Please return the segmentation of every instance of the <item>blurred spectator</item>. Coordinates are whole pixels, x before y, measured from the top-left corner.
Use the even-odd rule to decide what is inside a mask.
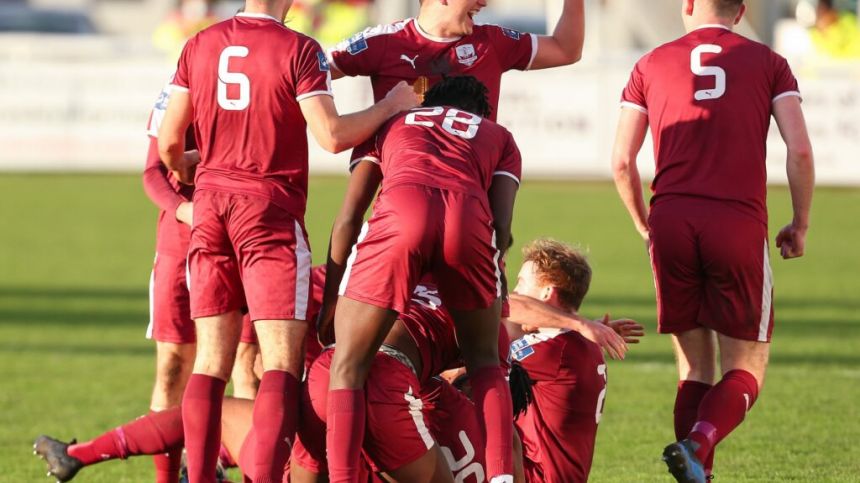
[[[837,59],[860,59],[860,28],[856,15],[847,11],[841,11],[834,6],[834,0],[819,0],[816,15],[816,22],[810,33],[811,40],[817,52],[821,55]]]
[[[370,26],[372,0],[296,0],[291,7],[285,23],[292,29],[313,37],[324,46],[330,46]]]
[[[205,28],[215,24],[219,19],[214,13],[213,6],[216,0],[179,0],[176,9],[158,26],[153,34],[153,42],[156,48],[168,54],[171,61],[178,59],[186,40]]]

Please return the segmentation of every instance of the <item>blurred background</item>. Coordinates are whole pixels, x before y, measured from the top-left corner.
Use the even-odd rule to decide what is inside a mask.
[[[233,14],[242,2],[210,0],[3,0],[0,4],[0,138],[0,171],[136,171],[142,169],[146,146],[144,128],[150,108],[172,70],[186,38],[210,24]],[[584,60],[573,67],[525,75],[513,72],[504,82],[499,120],[515,133],[525,155],[527,174],[538,177],[606,178],[619,94],[636,59],[647,50],[681,35],[680,0],[650,0],[645,10],[640,0],[587,0],[588,30]],[[749,15],[739,31],[770,45],[789,59],[800,80],[823,184],[860,184],[860,159],[846,154],[860,152],[860,32],[857,0],[769,0],[748,2]],[[330,46],[367,26],[415,15],[419,2],[399,0],[297,0],[289,15],[288,24]],[[554,25],[562,0],[492,0],[479,20],[543,34]],[[347,110],[366,106],[370,101],[366,80],[350,79],[334,83],[339,106]],[[344,173],[345,159],[313,150],[311,163],[315,172]],[[778,141],[770,147],[773,182],[783,181],[784,153]],[[643,170],[651,169],[646,155]]]

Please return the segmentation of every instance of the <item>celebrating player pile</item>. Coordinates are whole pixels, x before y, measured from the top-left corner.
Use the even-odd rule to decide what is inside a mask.
[[[494,26],[474,25],[473,17],[487,4],[482,0],[421,0],[419,17],[363,31],[324,54],[316,42],[283,26],[290,0],[247,0],[243,12],[196,35],[183,50],[163,118],[147,171],[147,190],[162,209],[155,278],[168,288],[157,307],[167,321],[155,326],[158,341],[183,345],[194,341],[193,333],[171,338],[168,322],[182,318],[188,292],[198,348],[181,407],[153,413],[79,445],[40,436],[34,448],[61,482],[71,480],[81,468],[109,459],[154,453],[170,471],[159,472],[159,483],[176,482],[175,461],[183,446],[187,449],[187,479],[192,483],[216,482],[218,465],[239,466],[247,482],[287,482],[582,482],[588,479],[609,376],[603,353],[620,360],[644,332],[632,320],[587,320],[577,313],[591,282],[591,268],[580,251],[545,238],[527,245],[514,291],[508,299],[503,259],[512,242],[511,224],[523,166],[512,134],[495,122],[503,72],[568,65],[579,60],[584,36],[583,0],[567,0],[553,36],[536,36]],[[773,114],[788,148],[788,172],[796,216],[776,239],[785,259],[802,256],[812,194],[813,164],[796,81],[784,58],[730,31],[744,14],[743,0],[682,0],[687,35],[646,55],[636,66],[624,93],[613,162],[617,189],[650,250],[657,287],[659,331],[672,334],[681,372],[675,407],[676,442],[666,447],[663,457],[677,481],[701,483],[711,478],[715,446],[743,420],[762,387],[773,325],[772,284],[767,245],[765,138]],[[323,148],[336,153],[354,147],[349,186],[332,230],[327,267],[312,270],[304,220],[307,209],[308,128]],[[223,398],[242,330],[243,311],[259,333],[262,374],[256,401]],[[355,114],[339,116],[332,98],[331,79],[343,76],[370,76],[376,105]],[[658,165],[650,213],[643,196],[635,159],[651,126]],[[162,232],[186,232],[181,222],[192,224],[188,244],[162,245]],[[153,398],[153,410],[177,405],[177,389]],[[178,282],[187,255],[190,289]],[[308,321],[317,319],[322,350]],[[722,378],[716,384],[718,347]],[[363,217],[376,196],[370,219]]]

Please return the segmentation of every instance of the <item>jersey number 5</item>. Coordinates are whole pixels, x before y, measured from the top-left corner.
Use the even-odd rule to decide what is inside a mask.
[[[716,86],[712,89],[706,89],[695,91],[694,98],[698,101],[718,99],[724,95],[726,91],[726,71],[720,67],[714,66],[702,66],[702,55],[706,53],[715,54],[722,52],[722,46],[711,44],[704,44],[698,46],[691,51],[691,69],[693,74],[702,77],[714,77]]]
[[[220,55],[218,69],[217,99],[219,106],[225,110],[234,111],[239,111],[247,109],[250,103],[251,94],[250,87],[250,79],[243,73],[228,71],[230,58],[237,57],[243,58],[249,55],[249,48],[242,46],[229,46],[224,49]],[[239,94],[237,99],[228,99],[228,85],[237,85],[239,89]]]
[[[449,133],[467,140],[473,139],[477,134],[482,118],[479,116],[452,108],[448,109],[446,112],[444,107],[439,106],[437,107],[414,109],[406,118],[405,123],[407,124],[434,128],[435,124],[431,121],[426,121],[418,120],[418,117],[431,117],[445,115],[445,119],[442,123],[442,128]],[[464,125],[467,129],[459,129],[455,127],[455,123]]]

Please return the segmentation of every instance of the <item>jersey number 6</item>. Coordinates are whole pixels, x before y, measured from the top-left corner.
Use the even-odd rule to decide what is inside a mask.
[[[224,49],[219,57],[218,72],[217,97],[219,106],[225,110],[234,111],[239,111],[247,109],[250,103],[251,94],[250,87],[250,80],[244,73],[232,72],[228,71],[230,58],[235,57],[243,58],[248,56],[249,52],[249,48],[242,46],[229,46]],[[228,99],[228,85],[238,85],[239,91],[239,96],[235,99]]]
[[[726,91],[726,71],[720,67],[714,66],[702,66],[702,55],[706,53],[717,54],[723,51],[722,46],[711,44],[704,44],[698,46],[691,51],[691,72],[697,76],[704,77],[713,76],[715,79],[715,87],[712,89],[706,89],[695,91],[694,98],[698,101],[718,99],[724,95]]]

